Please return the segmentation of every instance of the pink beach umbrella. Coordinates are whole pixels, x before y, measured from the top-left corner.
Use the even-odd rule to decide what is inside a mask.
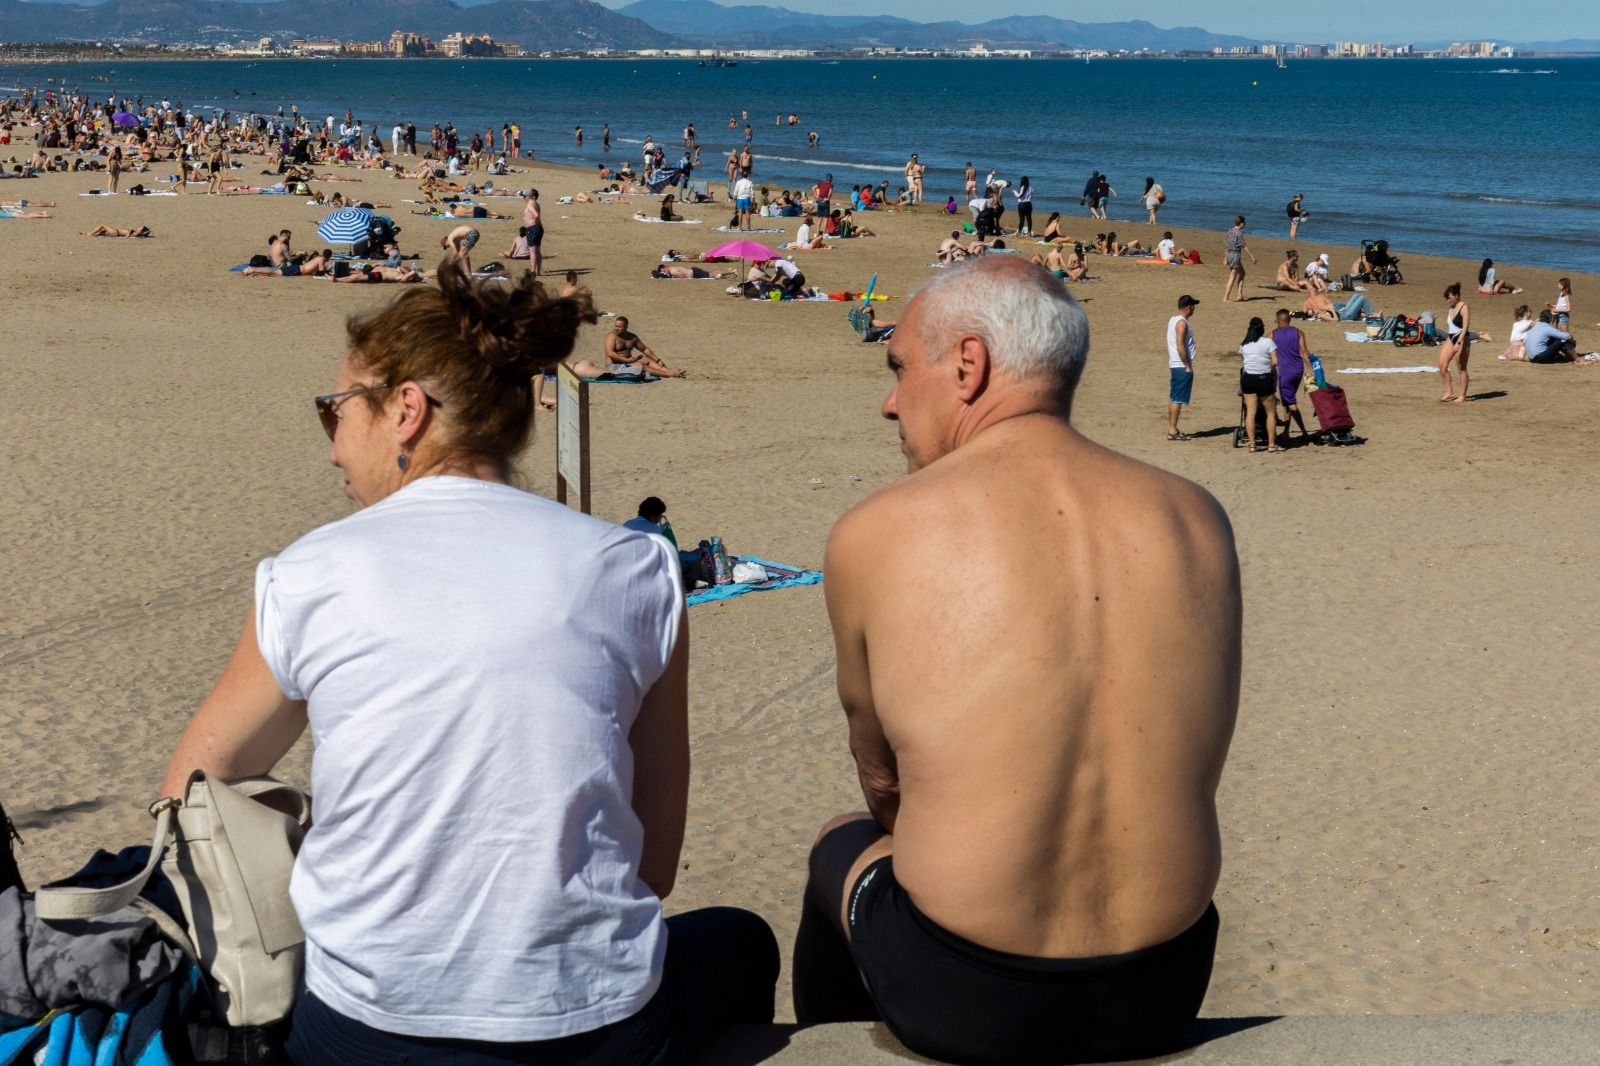
[[[703,253],[706,257],[737,258],[741,260],[741,282],[747,272],[744,267],[745,261],[764,262],[781,257],[778,252],[758,242],[744,239],[724,243]]]

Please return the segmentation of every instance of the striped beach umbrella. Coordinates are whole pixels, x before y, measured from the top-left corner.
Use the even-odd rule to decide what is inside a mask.
[[[373,218],[373,212],[367,208],[346,207],[335,211],[324,218],[319,224],[316,230],[317,235],[330,244],[355,244],[367,239],[369,232],[369,226]]]

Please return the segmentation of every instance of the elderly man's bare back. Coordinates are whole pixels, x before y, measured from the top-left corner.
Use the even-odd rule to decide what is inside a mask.
[[[1241,600],[1231,529],[1219,505],[1199,487],[1087,441],[1067,418],[1089,340],[1082,308],[1045,269],[1002,256],[953,266],[910,301],[887,348],[894,380],[882,413],[896,424],[910,474],[847,513],[829,538],[826,591],[851,750],[870,813],[834,819],[814,846],[793,964],[796,1015],[801,1024],[879,1018],[913,1050],[940,1060],[980,1063],[1047,1063],[1147,1056],[1169,1050],[1198,1012],[1211,971],[1219,918],[1210,903],[1222,862],[1214,799],[1237,711]]]
[[[1217,503],[1192,484],[1101,448],[1052,416],[1016,417],[865,502],[838,523],[827,552],[829,607],[839,629],[841,693],[855,733],[880,730],[893,754],[899,792],[891,836],[858,859],[860,868],[892,850],[895,875],[924,913],[953,933],[1002,952],[1057,958],[1119,954],[1166,941],[1190,927],[1205,912],[1220,873],[1220,843],[1213,799],[1232,730],[1238,690],[1239,581],[1229,527]]]

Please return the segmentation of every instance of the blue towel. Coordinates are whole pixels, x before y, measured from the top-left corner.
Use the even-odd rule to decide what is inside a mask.
[[[37,1062],[42,1066],[100,1066],[112,1063],[128,1063],[137,1066],[173,1066],[174,1061],[163,1044],[163,1028],[169,1017],[181,1017],[199,982],[199,967],[191,967],[188,974],[179,976],[146,992],[114,1011],[89,1005],[51,1016],[46,1023],[0,1032],[0,1066],[21,1066]]]
[[[738,584],[716,585],[690,592],[686,601],[689,606],[707,602],[726,600],[750,593],[819,583],[824,579],[821,572],[779,564],[751,556],[741,556],[734,560],[761,565],[773,578],[767,582],[759,584]]]

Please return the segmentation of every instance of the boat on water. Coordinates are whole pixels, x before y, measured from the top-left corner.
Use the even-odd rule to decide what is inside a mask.
[[[719,53],[715,53],[710,60],[701,59],[698,65],[701,67],[733,67],[738,65],[738,61],[724,57]]]

